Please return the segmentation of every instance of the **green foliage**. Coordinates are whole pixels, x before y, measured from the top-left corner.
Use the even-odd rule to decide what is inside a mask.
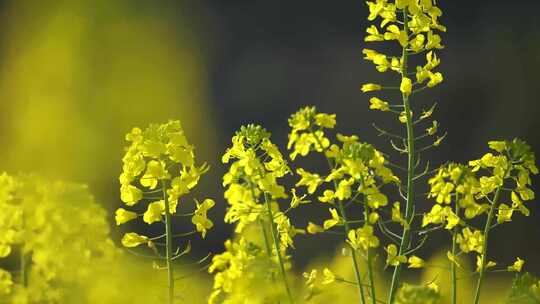
[[[435,304],[440,303],[440,295],[438,291],[438,287],[433,285],[423,286],[416,286],[405,283],[398,291],[396,297],[396,304]]]
[[[511,291],[507,298],[505,303],[510,304],[535,304],[540,303],[540,280],[529,273],[522,274],[516,275],[512,283]]]

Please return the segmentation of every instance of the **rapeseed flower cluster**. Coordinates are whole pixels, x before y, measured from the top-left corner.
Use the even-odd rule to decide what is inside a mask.
[[[242,126],[232,139],[232,145],[222,157],[223,163],[230,163],[229,171],[223,176],[223,184],[226,188],[224,195],[229,205],[224,218],[226,222],[236,225],[235,232],[242,236],[248,228],[257,225],[261,227],[264,244],[258,244],[251,238],[242,237],[235,241],[227,241],[225,253],[215,256],[212,261],[210,272],[216,272],[214,283],[214,291],[211,297],[211,303],[221,296],[228,299],[223,303],[228,303],[243,294],[233,285],[243,286],[249,281],[242,270],[253,267],[252,262],[261,259],[271,262],[275,266],[268,269],[278,268],[290,301],[292,297],[286,276],[288,265],[287,249],[294,246],[294,238],[301,230],[295,228],[286,214],[287,210],[283,211],[278,200],[287,199],[292,194],[292,205],[301,203],[295,192],[291,193],[277,181],[292,171],[277,146],[270,141],[270,134],[260,126],[252,125]],[[244,284],[238,280],[246,280]]]
[[[62,182],[52,182],[33,176],[11,176],[3,172],[0,176],[0,232],[0,260],[5,259],[15,260],[17,269],[12,268],[0,269],[0,303],[65,303],[73,293],[74,288],[89,289],[87,281],[93,278],[95,264],[111,264],[119,252],[109,238],[109,226],[107,222],[105,210],[97,204],[87,190],[86,186]]]
[[[400,282],[402,263],[408,260],[407,255],[411,253],[412,245],[418,236],[414,233],[415,221],[415,190],[417,182],[428,170],[429,163],[426,164],[426,171],[422,174],[417,174],[416,169],[420,161],[420,154],[430,148],[439,146],[446,135],[438,135],[439,123],[433,120],[420,136],[416,135],[419,123],[431,117],[435,108],[435,104],[430,108],[421,112],[415,109],[418,102],[411,103],[412,96],[426,89],[435,87],[443,82],[444,77],[437,69],[441,62],[437,54],[439,50],[444,48],[440,34],[446,31],[446,27],[439,22],[442,13],[435,0],[375,0],[366,2],[369,10],[368,21],[373,22],[366,30],[364,41],[368,43],[395,42],[400,51],[393,54],[370,48],[363,49],[364,59],[374,64],[377,71],[382,73],[391,72],[399,75],[399,82],[392,84],[366,83],[361,86],[361,92],[380,95],[369,98],[370,109],[394,114],[399,122],[405,125],[405,135],[387,131],[374,125],[381,135],[389,137],[393,148],[401,154],[405,154],[407,158],[405,167],[395,163],[391,166],[404,171],[403,183],[398,185],[400,194],[404,201],[404,207],[400,201],[392,205],[392,221],[399,223],[403,232],[396,234],[382,224],[381,230],[386,234],[392,235],[395,244],[390,244],[385,248],[388,255],[388,265],[395,267],[386,303],[394,303],[397,290]],[[399,102],[393,102],[380,94],[387,91],[400,93],[401,97]],[[419,141],[430,137],[431,143],[421,148],[416,147]]]
[[[446,32],[446,27],[440,24],[438,19],[443,13],[432,0],[399,0],[395,1],[377,0],[375,1],[367,1],[370,13],[367,20],[372,21],[380,19],[380,25],[371,24],[366,30],[367,34],[364,40],[370,42],[397,41],[403,50],[402,54],[395,56],[384,54],[372,49],[363,49],[364,58],[374,64],[379,72],[385,72],[390,71],[398,73],[402,76],[399,90],[405,95],[410,95],[417,89],[425,87],[431,88],[443,82],[443,74],[434,70],[440,63],[435,51],[443,48],[442,40],[438,32]],[[407,70],[407,57],[425,53],[426,63],[415,67],[415,80],[411,79]],[[388,110],[388,102],[375,97],[370,100],[373,108],[384,111]],[[362,85],[362,92],[370,92],[385,89],[385,85],[370,83]]]
[[[333,143],[326,132],[336,126],[335,114],[320,113],[313,107],[306,107],[293,114],[289,120],[290,130],[288,147],[292,150],[290,156],[292,160],[300,156],[307,156],[312,152],[318,152],[326,158],[330,170],[325,173],[317,173],[298,167],[295,172],[299,175],[296,194],[305,188],[302,198],[319,193],[313,200],[329,206],[328,210],[330,215],[321,225],[312,222],[308,223],[307,232],[311,234],[324,233],[339,233],[335,228],[343,229],[347,243],[352,251],[353,268],[358,270],[361,255],[367,260],[368,273],[372,271],[372,250],[378,248],[381,242],[375,231],[384,222],[385,208],[391,208],[392,218],[387,220],[404,225],[408,225],[400,211],[399,204],[389,205],[389,199],[382,191],[386,185],[398,185],[400,180],[389,167],[384,155],[369,144],[360,142],[356,135],[349,136],[336,134],[337,143]],[[408,262],[410,268],[422,268],[425,262],[417,256],[408,257],[397,254],[397,246],[391,243],[387,248],[387,265],[392,266]],[[322,291],[316,283],[317,269],[305,274],[310,298]],[[323,282],[329,284],[341,280],[330,279],[336,277],[329,268],[322,271],[324,277]],[[370,282],[367,288],[371,290],[369,297],[374,298],[373,279],[370,274]],[[354,283],[359,286],[364,285],[358,275]],[[361,218],[352,218],[351,214],[362,214]],[[353,210],[353,206],[361,210]]]
[[[151,124],[144,131],[139,128],[133,128],[131,132],[126,135],[126,140],[130,143],[123,158],[123,169],[119,178],[121,199],[128,207],[117,209],[115,215],[116,224],[121,225],[142,217],[143,222],[149,225],[159,223],[163,225],[163,234],[156,236],[147,236],[132,232],[125,233],[122,239],[123,247],[132,248],[145,244],[150,249],[158,262],[154,266],[159,269],[166,269],[168,282],[168,303],[174,303],[175,293],[174,261],[190,251],[190,243],[181,251],[175,238],[199,232],[204,239],[208,230],[213,227],[213,223],[207,216],[208,211],[216,204],[212,199],[206,199],[200,203],[196,200],[193,212],[180,215],[177,211],[182,199],[196,186],[200,178],[209,169],[206,164],[197,166],[195,161],[194,148],[187,140],[183,129],[179,121],[170,121],[163,124]],[[185,217],[191,217],[191,222],[196,227],[194,231],[175,233],[172,223],[174,216]],[[165,266],[159,263],[165,261]]]
[[[126,135],[126,140],[130,143],[123,158],[123,171],[119,178],[121,186],[121,200],[129,207],[135,206],[142,200],[149,200],[143,214],[123,208],[116,209],[115,218],[117,226],[136,219],[142,215],[143,222],[150,224],[164,222],[166,214],[172,215],[176,213],[180,198],[188,194],[197,184],[200,178],[208,169],[206,163],[198,167],[195,162],[194,147],[188,143],[182,127],[179,121],[170,121],[162,125],[152,124],[144,131],[139,128],[133,128],[131,132]],[[200,204],[196,202],[196,207],[192,217],[192,221],[196,229],[204,237],[213,224],[207,217],[207,211],[214,206],[214,201],[207,199]],[[121,243],[127,247],[135,247],[142,244],[153,246],[150,237],[132,233],[126,233]]]
[[[535,164],[535,157],[528,145],[519,139],[511,141],[492,141],[488,143],[492,152],[487,153],[479,159],[470,161],[467,165],[456,164],[452,163],[441,167],[429,181],[431,189],[427,197],[435,199],[436,203],[428,213],[424,215],[422,226],[433,225],[440,225],[451,232],[454,246],[447,254],[453,268],[460,267],[456,258],[463,254],[472,253],[476,256],[477,266],[476,271],[479,276],[476,298],[479,299],[479,291],[486,271],[490,268],[494,268],[497,263],[488,259],[488,243],[490,231],[495,227],[512,221],[516,211],[528,217],[530,210],[525,206],[525,202],[534,199],[534,192],[530,189],[531,181],[531,175],[538,174],[538,169]],[[502,269],[511,272],[521,272],[525,261],[518,257],[514,263]],[[476,227],[477,219],[485,216],[484,227]]]

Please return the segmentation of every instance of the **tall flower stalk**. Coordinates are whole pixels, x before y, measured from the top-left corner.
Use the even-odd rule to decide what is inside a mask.
[[[489,141],[489,147],[494,151],[486,154],[480,159],[468,162],[474,172],[482,175],[479,179],[478,197],[487,201],[484,208],[487,216],[483,230],[478,230],[480,237],[480,244],[477,257],[477,270],[478,276],[474,298],[474,304],[480,303],[481,289],[488,269],[496,266],[496,262],[489,260],[488,249],[491,230],[497,226],[511,221],[515,210],[528,217],[530,212],[523,202],[534,199],[534,192],[530,189],[531,181],[530,175],[537,175],[539,171],[535,163],[535,156],[528,145],[521,140],[515,139],[511,141]],[[524,262],[518,257],[513,265],[508,266],[506,270],[510,272],[520,272]],[[507,194],[512,205],[501,203],[503,194]],[[464,232],[462,243],[467,240]]]
[[[223,185],[227,187],[225,197],[229,204],[224,221],[236,224],[235,232],[242,235],[249,226],[259,224],[267,258],[272,266],[277,266],[280,278],[289,303],[295,303],[293,294],[286,274],[287,266],[287,249],[293,246],[293,239],[297,231],[291,224],[285,212],[280,210],[278,201],[289,197],[285,187],[279,185],[278,180],[290,171],[286,161],[277,147],[270,140],[270,134],[260,126],[252,125],[242,126],[232,139],[232,145],[221,158],[224,163],[230,163],[229,171],[223,176]],[[239,246],[229,248],[250,258],[232,263],[232,252],[214,258],[210,271],[216,273],[212,302],[220,296],[231,297],[239,296],[231,285],[239,278],[238,274],[253,266],[252,261],[260,258],[260,251],[257,243],[246,238],[241,238],[240,243],[244,242],[256,250],[238,250]],[[249,297],[249,291],[245,290],[245,297]],[[223,264],[223,258],[230,262]],[[269,228],[270,238],[267,232]]]
[[[415,216],[415,184],[419,178],[416,174],[416,169],[418,165],[419,154],[430,147],[439,145],[443,137],[439,137],[431,144],[422,148],[417,148],[417,141],[426,137],[436,135],[438,123],[434,120],[432,126],[426,133],[415,138],[415,125],[422,120],[428,118],[433,111],[425,111],[420,117],[415,120],[411,103],[412,95],[426,89],[437,85],[443,80],[442,73],[432,71],[440,63],[433,50],[442,48],[440,36],[434,31],[445,31],[444,27],[438,23],[438,19],[442,14],[441,10],[434,5],[433,1],[397,0],[393,3],[385,0],[367,1],[370,13],[368,17],[369,22],[381,17],[381,32],[376,25],[371,25],[367,30],[366,42],[377,42],[394,40],[398,42],[401,48],[401,57],[388,56],[371,49],[364,49],[365,59],[374,63],[379,72],[393,71],[399,74],[401,79],[399,86],[388,86],[371,83],[363,84],[362,92],[371,92],[383,90],[399,90],[401,94],[401,104],[393,104],[376,97],[370,99],[370,108],[397,114],[400,121],[405,124],[405,136],[397,135],[377,127],[380,133],[391,138],[393,147],[401,153],[405,153],[407,157],[406,166],[402,167],[405,171],[405,184],[400,188],[405,203],[404,225],[401,233],[397,256],[405,256],[411,248],[413,237],[411,233]],[[395,298],[395,294],[399,285],[402,268],[402,263],[396,263],[393,273],[387,302],[391,304]],[[410,57],[426,53],[426,65],[416,67],[416,81],[412,81],[409,66]],[[393,143],[395,139],[401,140],[398,144]]]
[[[457,268],[457,262],[451,262],[451,304],[457,304],[458,294],[458,290],[457,292],[458,287]],[[452,246],[451,253],[452,257],[456,257],[458,249],[457,239],[458,231],[458,227],[453,227],[451,235],[452,242]],[[459,199],[459,193],[454,196],[456,201],[454,209],[454,214],[459,217],[460,215],[460,207],[458,203]]]
[[[167,301],[171,304],[175,302],[175,268],[174,261],[189,252],[190,244],[186,245],[184,250],[180,250],[178,237],[185,236],[199,232],[204,239],[208,230],[213,227],[213,223],[207,217],[207,213],[215,204],[213,200],[207,199],[200,203],[196,200],[194,211],[186,214],[177,214],[178,199],[188,194],[197,184],[200,178],[209,168],[204,164],[199,167],[195,165],[194,147],[188,143],[181,125],[179,121],[171,121],[162,125],[152,124],[144,130],[135,128],[126,136],[126,140],[130,143],[123,158],[123,171],[119,178],[121,185],[121,199],[131,210],[120,208],[116,210],[115,217],[118,226],[140,218],[149,225],[156,223],[164,226],[162,234],[155,236],[147,236],[132,232],[126,233],[121,240],[124,247],[133,248],[145,244],[154,256],[142,255],[155,259],[159,269],[165,269],[167,273]],[[194,230],[180,233],[175,233],[173,229],[173,219],[176,215],[184,217],[189,216],[194,226]],[[162,261],[166,265],[159,265]]]
[[[268,214],[269,222],[270,223],[272,239],[274,244],[274,248],[277,257],[281,275],[283,282],[284,287],[286,291],[289,302],[292,304],[294,303],[294,298],[292,294],[291,289],[287,277],[285,266],[285,261],[283,257],[281,246],[279,238],[279,233],[277,229],[276,225],[274,221],[274,216],[270,200],[269,200],[265,194],[265,202]]]
[[[435,225],[451,232],[452,238],[452,250],[446,254],[451,264],[451,300],[453,304],[458,302],[457,279],[458,256],[465,254],[474,254],[477,262],[476,274],[478,276],[473,303],[480,303],[481,288],[486,275],[489,270],[497,271],[520,272],[525,262],[518,257],[514,264],[502,269],[495,269],[497,262],[489,260],[488,254],[489,236],[493,228],[511,221],[516,211],[528,216],[529,211],[523,202],[534,198],[534,194],[529,187],[531,182],[530,175],[538,173],[534,154],[530,151],[530,147],[520,140],[511,141],[489,141],[489,147],[493,150],[479,159],[471,161],[466,165],[452,163],[441,167],[429,181],[431,189],[427,198],[434,198],[436,203],[429,212],[424,215],[422,226]],[[477,228],[472,220],[486,216],[483,228]],[[501,203],[501,199],[504,194],[508,195],[512,205]]]
[[[318,113],[314,107],[306,107],[293,114],[289,120],[291,128],[288,148],[293,150],[290,156],[293,161],[299,156],[306,156],[311,152],[318,152],[323,154],[328,164],[329,171],[321,175],[298,167],[297,172],[301,179],[296,183],[296,187],[306,187],[307,195],[314,194],[320,187],[323,193],[315,200],[330,206],[329,211],[331,218],[324,221],[322,226],[310,222],[306,231],[311,234],[324,233],[339,233],[333,230],[342,228],[351,252],[352,267],[355,277],[354,283],[358,289],[359,303],[374,303],[378,302],[371,255],[370,250],[379,247],[379,239],[373,234],[374,228],[380,217],[379,213],[380,209],[388,204],[388,198],[382,193],[380,188],[387,184],[400,181],[385,164],[385,157],[371,145],[359,142],[357,136],[347,136],[340,134],[336,136],[341,145],[332,143],[327,133],[327,129],[333,129],[336,123],[334,114]],[[337,279],[330,269],[325,269],[323,273],[326,277],[323,281],[327,284],[338,281],[343,282],[348,280]],[[367,257],[366,263],[369,283],[365,284],[361,274],[360,263],[362,257]],[[316,269],[306,275],[311,291],[315,290]],[[360,208],[364,217],[356,219],[351,217],[355,210],[347,210],[355,207]],[[369,290],[367,294],[364,289]]]

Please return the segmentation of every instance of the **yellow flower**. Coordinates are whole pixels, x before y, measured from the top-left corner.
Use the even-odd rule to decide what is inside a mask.
[[[503,203],[499,205],[497,216],[497,222],[500,224],[505,222],[509,222],[512,220],[512,216],[514,209],[513,209],[509,206]]]
[[[324,221],[323,226],[325,230],[328,230],[337,225],[341,223],[341,219],[338,214],[336,209],[333,208],[329,209],[329,210],[331,214],[332,218]]]
[[[413,255],[414,256],[409,257],[408,262],[409,264],[408,268],[421,268],[425,266],[425,261],[422,259],[418,257]]]
[[[148,243],[149,241],[148,237],[132,232],[130,233],[125,233],[121,241],[122,245],[129,248],[134,247],[136,247],[142,244]]]
[[[523,215],[528,216],[529,216],[530,212],[523,204],[523,203],[516,192],[512,191],[511,196],[512,204],[512,208],[515,209],[519,210]]]
[[[462,230],[462,233],[457,235],[457,242],[460,246],[461,250],[464,252],[476,251],[477,253],[481,253],[484,245],[483,235],[481,231],[477,230],[472,231],[470,228],[467,227]]]
[[[330,190],[324,190],[323,195],[324,196],[319,196],[318,199],[320,202],[327,203],[333,203],[334,201],[334,191]]]
[[[417,34],[410,42],[410,47],[413,52],[419,52],[424,48],[425,36],[422,34]]]
[[[367,42],[382,41],[384,41],[384,36],[381,34],[380,33],[375,25],[371,25],[370,27],[366,29],[366,31],[369,35],[366,36],[364,40]]]
[[[342,201],[343,200],[350,198],[352,194],[351,187],[354,183],[354,179],[350,178],[351,179],[345,179],[340,181],[337,188],[335,193],[335,197]]]
[[[169,154],[169,158],[173,161],[177,163],[180,163],[186,166],[190,166],[194,165],[194,150],[193,146],[185,145],[187,146],[181,146],[174,144],[169,143],[168,145],[167,143],[167,153]]]
[[[316,112],[316,108],[314,107],[304,107],[292,115],[291,116],[288,121],[289,125],[294,131],[298,131],[307,130],[311,124],[311,121]]]
[[[372,97],[370,100],[370,109],[378,110],[383,111],[387,111],[389,110],[389,106],[388,102],[382,100],[376,97]]]
[[[409,225],[400,210],[400,204],[399,202],[395,202],[392,207],[391,214],[391,220],[398,223],[404,227],[408,227]]]
[[[288,196],[285,192],[285,188],[282,186],[277,184],[276,177],[273,173],[268,173],[261,178],[258,183],[257,183],[260,189],[269,194],[272,198],[276,199],[281,198],[287,198]]]
[[[334,273],[327,268],[324,268],[323,273],[323,279],[321,283],[321,284],[325,285],[330,284],[334,282],[335,282],[336,278],[337,277],[333,274]]]
[[[358,229],[349,231],[348,236],[347,242],[356,250],[362,249],[367,250],[370,248],[377,248],[379,245],[379,240],[373,233],[373,226],[367,224],[362,227]]]
[[[436,202],[440,204],[450,204],[452,196],[452,192],[455,188],[454,184],[447,182],[442,181],[442,182],[437,183],[432,185],[429,197],[436,197]]]
[[[494,150],[500,153],[502,153],[507,147],[507,145],[505,141],[489,141],[488,144],[489,148]]]
[[[398,119],[400,122],[404,124],[407,123],[407,116],[405,111],[401,111],[403,112],[400,112]]]
[[[365,55],[364,59],[371,61],[376,65],[376,69],[380,72],[384,72],[388,70],[388,68],[394,68],[394,65],[399,65],[399,59],[396,63],[397,58],[391,58],[391,61],[388,60],[386,55],[382,54],[370,49],[363,49],[363,54]]]
[[[427,85],[429,88],[433,87],[437,85],[443,81],[443,75],[439,72],[435,72],[437,73],[430,73],[429,76],[430,80]]]
[[[121,189],[121,200],[128,205],[131,206],[135,204],[140,200],[142,199],[143,195],[142,191],[136,187],[132,185],[122,185],[120,191]]]
[[[493,192],[499,187],[503,185],[503,179],[498,176],[493,176],[489,177],[485,176],[482,176],[479,181],[480,181],[480,187],[481,193],[485,195],[489,194]]]
[[[291,208],[295,208],[299,206],[301,204],[305,204],[310,202],[309,200],[305,200],[305,199],[307,196],[308,195],[297,196],[296,192],[296,188],[291,190],[292,194],[292,199],[290,204],[291,206]]]
[[[476,271],[479,272],[484,268],[484,270],[496,266],[496,262],[492,261],[487,262],[484,266],[483,262],[484,264],[483,260],[484,260],[482,255],[477,255],[476,258],[476,267],[477,265]]]
[[[448,251],[447,252],[447,258],[454,264],[459,268],[461,268],[461,266],[458,262],[457,256],[453,255],[452,252]]]
[[[424,110],[419,118],[423,120],[424,119],[431,117],[435,109],[436,105],[436,102],[430,109],[426,111]]]
[[[0,243],[0,258],[4,258],[10,255],[11,251],[11,246],[7,244],[4,244]]]
[[[402,9],[406,8],[408,6],[412,3],[412,0],[397,0],[395,1],[396,5],[396,8],[401,10]]]
[[[354,143],[358,141],[358,136],[354,135],[348,136],[338,133],[336,137],[338,141],[342,142],[343,143]]]
[[[422,227],[424,227],[430,224],[439,224],[443,222],[445,217],[445,213],[444,210],[445,210],[441,205],[437,204],[435,204],[430,211],[423,216]]]
[[[115,215],[115,220],[117,225],[120,225],[137,218],[137,214],[134,212],[132,212],[122,208],[120,208],[116,210]]]
[[[310,234],[315,234],[320,233],[325,231],[326,230],[322,227],[311,222],[309,222],[307,228],[307,232]]]
[[[205,238],[206,232],[213,227],[213,223],[207,218],[207,214],[208,210],[212,208],[216,203],[211,199],[206,199],[200,204],[197,203],[197,208],[192,219],[192,223],[196,225],[196,230],[201,233],[202,237]]]
[[[445,229],[451,230],[452,229],[459,224],[461,220],[460,219],[451,209],[450,207],[445,207],[445,213],[446,219],[447,225],[446,223]]]
[[[517,257],[515,263],[514,261],[513,265],[507,267],[507,270],[510,272],[521,272],[523,266],[525,262],[525,261]]]
[[[136,143],[140,142],[143,138],[141,129],[137,127],[134,127],[130,133],[126,134],[125,139],[127,141],[133,142]]]
[[[300,181],[297,182],[295,186],[306,186],[309,194],[313,194],[317,189],[317,188],[323,181],[321,177],[317,174],[308,172],[300,167],[297,171],[297,172],[301,177]]]
[[[366,83],[368,84],[363,84],[361,88],[361,91],[365,93],[368,92],[377,91],[382,89],[382,86],[378,84],[370,83]]]
[[[387,32],[385,32],[383,36],[385,40],[398,40],[398,41],[402,47],[406,47],[408,44],[408,37],[406,32],[405,31],[401,31],[398,26],[392,24],[387,27]]]
[[[438,128],[438,123],[435,119],[433,122],[432,120],[432,126],[430,127],[426,130],[428,135],[433,135],[437,132]]]
[[[412,91],[412,81],[411,79],[407,77],[403,77],[401,83],[400,87],[400,91],[406,96],[410,95]]]
[[[164,206],[164,202],[165,201],[161,200],[160,201],[156,201],[149,204],[146,211],[143,216],[143,221],[147,223],[147,224],[151,224],[155,222],[159,222],[162,221],[162,214],[165,210]]]
[[[336,124],[336,115],[334,114],[319,113],[315,115],[315,124],[321,127],[326,128],[333,128]]]
[[[428,31],[428,35],[427,39],[428,41],[425,47],[428,50],[436,48],[437,49],[442,49],[443,47],[441,44],[441,38],[438,34],[434,34],[433,31]]]
[[[376,224],[380,217],[378,213],[375,212],[371,212],[368,217],[368,222],[371,224]]]
[[[397,245],[391,244],[384,249],[387,253],[386,265],[389,266],[397,266],[400,264],[407,262],[407,258],[406,257],[402,255],[398,255],[398,250],[396,246]]]
[[[10,293],[11,293],[12,287],[14,284],[13,282],[11,273],[2,269],[0,269],[0,295],[6,295]]]
[[[385,1],[381,1],[379,0],[375,2],[366,2],[368,6],[370,14],[369,13],[368,20],[371,21],[375,20],[377,16],[383,12],[385,8]]]

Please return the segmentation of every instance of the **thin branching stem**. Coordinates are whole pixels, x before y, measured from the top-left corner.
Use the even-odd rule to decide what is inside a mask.
[[[369,246],[366,250],[367,269],[370,288],[370,294],[372,302],[372,304],[376,304],[376,290],[374,278],[373,273],[373,264],[370,247],[369,249]],[[364,214],[365,222],[369,222],[369,214],[368,205],[366,201],[364,204]]]
[[[495,212],[498,206],[501,191],[501,187],[498,187],[495,193],[488,215],[484,229],[483,244],[481,259],[482,259],[479,271],[479,274],[475,294],[474,300],[474,304],[478,304],[479,303],[482,284],[484,279],[486,267],[487,262],[489,233],[491,228],[492,222],[495,216]],[[506,171],[504,175],[506,177]]]
[[[261,232],[263,236],[265,247],[267,254],[268,258],[272,258],[272,251],[270,243],[266,229],[264,221],[260,218],[259,221],[261,228]],[[249,180],[247,181],[252,197],[256,198],[254,186]],[[273,218],[271,216],[270,220],[273,222]]]
[[[270,244],[266,230],[265,224],[263,220],[261,218],[259,221],[261,228],[261,232],[263,235],[263,236],[265,247],[267,254],[267,255],[270,259],[272,255],[272,250]]]
[[[410,104],[409,95],[404,93],[403,92],[402,96],[406,120],[407,138],[407,147],[406,151],[408,155],[407,190],[405,213],[405,218],[408,223],[411,223],[414,216],[413,209],[414,188],[415,164],[415,147],[413,119]],[[395,266],[393,274],[387,302],[390,304],[394,303],[395,296],[400,280],[402,265],[400,264]],[[410,226],[408,225],[403,227],[403,232],[400,246],[399,247],[399,254],[401,255],[409,249],[410,243]],[[401,71],[402,77],[406,77],[408,70],[407,50],[403,47],[402,56],[402,69]],[[407,8],[404,8],[403,13],[404,30],[407,35],[409,31],[408,22]]]
[[[26,254],[24,250],[21,245],[20,256],[20,283],[23,287],[27,287],[28,283],[27,272],[28,271],[27,266],[27,258]]]
[[[451,287],[451,304],[457,304],[457,266],[455,262],[451,260],[451,278],[452,282]],[[452,256],[456,258],[458,248],[457,243],[458,228],[457,226],[452,229]],[[459,204],[459,197],[456,193],[455,202],[455,209],[454,211],[457,216],[459,216],[460,209]]]
[[[363,287],[362,278],[360,273],[358,260],[355,249],[351,247],[351,256],[356,279],[361,304],[365,304],[365,297]],[[344,230],[346,236],[350,232],[350,227],[348,223],[346,212],[343,202],[338,200],[337,204],[339,212],[344,222]],[[330,172],[333,168],[331,160],[325,155],[326,149],[324,149],[322,144],[317,136],[315,136],[318,145],[324,150],[323,153],[325,156],[328,166]],[[338,189],[337,184],[335,180],[333,182],[335,191]],[[314,133],[310,127],[309,131]]]
[[[164,201],[165,222],[166,246],[166,259],[168,283],[168,303],[173,304],[175,295],[174,288],[175,281],[174,277],[173,254],[173,236],[171,219],[172,219],[170,211],[169,202],[167,196],[165,184],[162,180],[161,182],[162,194],[162,198]]]
[[[387,136],[393,138],[400,139],[400,140],[404,139],[404,137],[396,134],[394,134],[383,129],[379,127],[374,123],[371,125],[379,132],[379,136]]]
[[[422,248],[425,243],[427,240],[429,236],[430,235],[425,235],[418,244],[418,245],[413,248],[407,251],[402,254],[406,256],[412,254]]]
[[[351,247],[352,254],[351,255],[353,263],[356,279],[358,284],[358,288],[361,301],[362,304],[365,304],[365,297],[364,292],[362,286],[362,279],[360,274],[359,267],[358,259],[356,253],[356,251]],[[345,234],[347,235],[350,230],[350,228],[349,224],[347,220],[346,212],[342,202],[338,200],[337,204],[340,214],[344,221],[344,226]]]
[[[284,263],[280,248],[279,238],[277,228],[275,223],[273,220],[274,218],[270,200],[267,198],[267,194],[264,192],[264,198],[266,205],[271,228],[271,233],[275,248],[279,264],[283,282],[285,288],[287,293],[288,299],[291,304],[295,304],[294,299],[290,288],[288,282]]]

